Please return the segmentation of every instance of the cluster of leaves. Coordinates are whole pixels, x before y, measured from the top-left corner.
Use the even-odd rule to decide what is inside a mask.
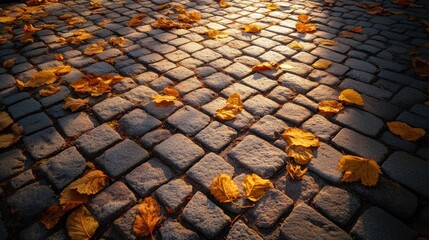
[[[240,113],[243,108],[243,104],[238,93],[232,93],[227,100],[227,102],[225,106],[221,108],[216,110],[215,117],[222,121],[225,121],[233,119],[237,117],[238,113]]]
[[[309,23],[310,22],[307,14],[301,14],[298,16],[298,20],[296,24],[296,28],[299,33],[312,33],[316,31],[317,29],[315,24]]]
[[[0,114],[0,149],[5,148],[6,148],[19,141],[22,136],[23,132],[23,130],[22,126],[17,123],[14,123],[13,119],[10,116],[7,112],[1,111]]]
[[[186,29],[195,26],[192,24],[201,20],[201,14],[197,12],[187,12],[185,8],[182,5],[178,4],[164,4],[159,6],[159,10],[168,8],[173,10],[177,12],[178,13],[177,20],[177,21],[172,20],[168,19],[165,17],[159,17],[155,22],[150,25],[155,28],[166,29],[177,28]]]
[[[35,88],[40,87],[45,85],[49,85],[54,83],[58,81],[59,76],[64,75],[70,72],[72,68],[68,65],[64,66],[60,66],[45,70],[40,71],[34,74],[33,75],[31,79],[26,82],[25,83],[20,80],[16,80],[16,83],[18,87],[22,90],[25,88]]]
[[[348,105],[352,104],[353,105],[361,106],[361,108],[364,104],[363,99],[360,93],[353,89],[345,89],[340,92],[338,99],[340,101],[334,100],[323,100],[318,104],[318,108],[320,112],[326,115],[333,115],[337,113],[343,109],[344,108],[343,103]]]
[[[221,38],[225,38],[229,36],[229,34],[223,31],[218,30],[214,29],[206,29],[206,34],[209,38],[214,39]]]
[[[89,73],[72,82],[70,85],[76,93],[87,93],[94,97],[100,96],[106,93],[111,91],[111,86],[122,80],[123,77],[118,75],[114,76],[107,74],[99,75],[95,73]]]
[[[164,93],[163,95],[159,94],[152,96],[153,101],[158,105],[161,106],[168,106],[175,103],[173,102],[178,99],[180,97],[180,93],[175,89],[171,87],[166,87],[163,89]]]
[[[84,29],[80,29],[73,32],[73,36],[71,36],[67,38],[59,38],[57,41],[58,43],[63,44],[69,43],[75,45],[79,45],[83,43],[84,43],[84,41],[89,39],[93,37],[93,35],[86,30]]]

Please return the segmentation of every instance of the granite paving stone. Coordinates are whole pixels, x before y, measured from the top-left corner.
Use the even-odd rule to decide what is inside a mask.
[[[2,159],[2,166],[0,169],[0,181],[2,181],[24,171],[25,167],[25,162],[26,158],[24,154],[18,149],[14,149],[6,152],[1,153],[0,155],[0,159]]]
[[[148,102],[147,103],[143,105],[143,109],[151,115],[155,117],[160,120],[162,120],[168,117],[175,112],[175,111],[183,106],[182,102],[176,100],[171,104],[167,105],[163,105],[161,106],[157,104],[152,101]]]
[[[234,79],[231,77],[225,74],[220,72],[217,72],[215,73],[203,78],[202,81],[206,86],[213,90],[218,91],[219,91],[227,87],[233,83]]]
[[[269,141],[273,141],[279,137],[284,131],[288,126],[285,122],[277,118],[270,115],[266,115],[259,120],[254,124],[253,124],[249,130],[260,137],[264,138],[264,139]]]
[[[78,148],[84,155],[89,156],[94,156],[99,154],[103,150],[107,148],[117,142],[121,140],[121,136],[109,126],[106,123],[97,127],[92,130],[87,132],[76,139],[76,141]]]
[[[130,209],[124,214],[113,222],[112,224],[112,228],[113,228],[115,232],[117,232],[120,237],[124,239],[133,240],[137,238],[134,232],[133,227],[137,212],[137,206],[135,206]]]
[[[234,224],[230,230],[227,237],[225,238],[228,240],[259,240],[263,239],[252,229],[247,226],[242,220],[238,220],[238,221],[234,223]]]
[[[124,99],[120,97],[113,97],[115,98],[110,98],[98,103],[92,107],[92,110],[99,119],[104,122],[111,120],[119,115],[124,113],[129,110],[131,110],[134,106],[131,102]]]
[[[35,177],[32,170],[30,169],[19,174],[11,179],[10,179],[8,184],[11,189],[16,190],[17,190],[35,181]]]
[[[18,123],[19,124],[24,128],[24,134],[27,135],[31,134],[45,128],[52,126],[53,124],[51,120],[45,113],[41,112],[42,113],[38,113],[30,115],[19,120]]]
[[[213,121],[205,128],[196,135],[195,138],[197,140],[201,143],[211,151],[215,152],[219,152],[226,146],[232,142],[237,136],[237,132],[233,129],[223,124],[216,121]]]
[[[57,132],[55,128],[51,127],[44,130],[38,132],[27,137],[24,137],[23,141],[28,151],[30,152],[31,156],[37,160],[44,158],[54,153],[62,148],[66,143],[62,136]]]
[[[280,77],[278,81],[284,86],[288,88],[296,91],[303,94],[307,93],[309,91],[317,86],[318,84],[309,80],[307,80],[297,75],[289,73],[286,73],[281,76]]]
[[[344,126],[349,127],[363,134],[373,137],[377,135],[380,131],[384,124],[382,120],[372,114],[362,110],[355,108],[345,108],[332,118],[336,122]]]
[[[160,201],[164,204],[169,212],[177,212],[184,204],[189,198],[192,194],[193,187],[181,179],[175,179],[163,185],[156,190],[156,195]]]
[[[82,112],[78,112],[64,117],[59,119],[58,118],[57,124],[58,122],[59,127],[66,137],[68,137],[72,138],[77,137],[83,133],[92,129],[97,126],[96,125],[95,120],[86,113]]]
[[[160,126],[162,122],[148,114],[141,109],[134,109],[129,113],[123,116],[119,121],[120,129],[128,135],[134,137],[141,136],[146,133]]]
[[[273,101],[259,94],[257,95],[252,97],[247,100],[243,103],[244,109],[253,115],[259,116],[260,117],[274,113],[280,106],[280,105]]]
[[[242,83],[257,90],[261,92],[266,92],[277,86],[277,82],[268,78],[263,75],[259,73],[255,73],[241,80]]]
[[[32,113],[34,113],[39,111],[43,108],[39,102],[32,98],[31,98],[19,102],[15,104],[8,107],[8,112],[11,116],[12,118],[16,120]]]
[[[186,106],[176,112],[167,119],[167,122],[187,135],[194,135],[197,133],[209,124],[210,118],[206,115],[200,112],[194,108],[190,106]]]
[[[406,109],[412,107],[414,104],[424,102],[427,97],[423,92],[414,88],[409,87],[406,87],[402,88],[394,95],[390,101],[390,103],[391,103],[397,106],[402,109]]]
[[[189,229],[184,227],[180,222],[175,221],[171,219],[167,219],[160,229],[160,232],[162,239],[169,240],[197,240],[201,239],[198,234],[193,231]]]
[[[275,114],[275,116],[283,120],[292,124],[297,127],[303,122],[309,118],[311,117],[312,113],[307,109],[306,108],[299,105],[288,102],[288,103],[283,104],[282,108],[278,110]],[[295,114],[290,114],[292,112]]]
[[[392,97],[392,93],[384,89],[365,83],[348,78],[342,81],[339,87],[343,89],[351,88],[359,92],[367,95],[373,97],[383,100],[387,100]]]
[[[309,170],[314,172],[323,178],[331,182],[339,183],[342,178],[342,173],[338,169],[338,164],[343,155],[338,151],[330,146],[322,142],[318,148],[313,152],[314,158],[309,164]]]

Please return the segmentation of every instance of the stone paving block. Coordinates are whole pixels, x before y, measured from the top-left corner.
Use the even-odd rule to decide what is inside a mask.
[[[210,153],[205,156],[197,163],[188,170],[186,174],[201,186],[203,187],[203,192],[209,192],[209,188],[213,180],[221,173],[225,173],[231,176],[234,175],[234,168],[221,157],[213,153]]]
[[[44,176],[48,178],[51,183],[59,190],[62,189],[74,180],[78,178],[84,171],[86,167],[86,162],[84,158],[78,152],[75,147],[71,147],[44,162],[40,165],[39,169]]]
[[[269,115],[263,117],[258,121],[254,124],[252,126],[249,130],[260,137],[264,138],[264,139],[269,141],[273,141],[278,138],[283,131],[287,128],[288,128],[288,125],[281,120]]]
[[[132,89],[133,89],[138,86],[137,85],[131,78],[124,78],[121,80],[112,87],[112,91],[117,94],[121,94],[131,90]]]
[[[155,70],[160,73],[164,73],[168,71],[177,67],[176,64],[173,63],[166,60],[163,60],[158,62],[150,64],[149,66]],[[140,73],[142,73],[141,71]]]
[[[257,137],[252,135],[248,135],[235,147],[227,155],[234,160],[237,161],[245,167],[264,178],[268,178],[274,175],[279,169],[283,168],[286,159],[286,155],[284,152],[265,141]]]
[[[201,88],[187,94],[184,96],[183,97],[183,101],[188,104],[195,107],[199,107],[209,102],[214,99],[217,95],[216,93],[211,90],[207,88]]]
[[[331,100],[331,99],[335,100],[338,98],[339,92],[333,88],[330,87],[325,85],[320,85],[308,92],[307,96],[316,102],[319,102],[323,100]]]
[[[169,182],[163,185],[156,190],[156,195],[162,204],[166,207],[169,212],[174,213],[178,211],[192,194],[192,185],[188,185],[186,182],[181,179],[177,179]]]
[[[30,154],[34,159],[39,160],[50,155],[55,152],[61,149],[66,143],[59,133],[52,127],[43,130],[38,132],[32,135],[28,136],[23,139],[25,145]]]
[[[377,117],[365,111],[355,108],[345,108],[332,118],[333,120],[346,127],[349,127],[361,133],[372,137],[376,136],[384,125],[383,121]]]
[[[111,120],[119,115],[120,115],[126,112],[134,107],[134,106],[131,102],[124,99],[120,97],[114,97],[105,100],[93,106],[92,109],[96,116],[103,122],[105,122]]]
[[[21,92],[19,93],[15,93],[12,95],[3,97],[2,100],[2,104],[6,105],[4,106],[9,106],[17,102],[21,101],[25,99],[30,98],[30,94],[26,92]]]
[[[158,74],[157,74],[153,72],[147,71],[147,72],[137,75],[139,76],[134,76],[133,79],[137,84],[142,85],[149,83],[154,80],[158,78]]]
[[[204,128],[204,127],[208,125],[210,121],[210,117],[189,106],[185,106],[185,107],[179,110],[167,119],[167,122],[187,135],[194,135]]]
[[[134,207],[130,209],[124,214],[113,222],[112,225],[113,230],[118,233],[119,236],[120,234],[121,239],[134,240],[137,238],[135,233],[133,229],[134,224],[137,212],[137,206],[134,206]]]
[[[68,234],[65,229],[61,229],[63,230],[60,230],[54,233],[45,239],[48,240],[67,240],[68,238]]]
[[[96,125],[95,120],[86,113],[84,112],[76,112],[78,113],[71,114],[57,120],[59,127],[66,137],[68,137],[72,138],[77,137],[83,133],[92,129],[97,126]]]
[[[17,103],[8,107],[8,112],[11,116],[12,118],[16,120],[32,113],[39,112],[42,108],[41,104],[32,98],[30,98]]]
[[[399,151],[393,153],[381,166],[384,173],[388,176],[397,181],[403,185],[409,188],[426,198],[429,198],[429,178],[427,177],[427,173],[429,170],[429,163],[419,158],[413,156],[405,152]]]
[[[205,128],[196,135],[195,138],[197,140],[205,146],[209,150],[215,152],[219,152],[225,147],[233,141],[237,136],[237,132],[233,129],[223,124],[216,121],[213,121]]]
[[[24,135],[28,135],[50,126],[52,126],[52,122],[46,114],[42,112],[43,113],[38,113],[27,116],[18,121],[18,124],[21,125],[24,129]]]
[[[388,145],[394,149],[403,150],[409,152],[415,152],[417,146],[416,144],[412,142],[406,141],[402,139],[398,136],[394,134],[389,131],[385,131],[382,135],[381,137],[381,141],[387,145]]]
[[[174,85],[174,82],[168,78],[163,76],[161,76],[150,83],[149,86],[152,89],[158,92],[164,91],[163,90],[164,88],[170,86]]]
[[[136,198],[123,182],[117,181],[104,189],[100,192],[86,204],[89,210],[101,224],[105,224],[111,222],[122,214],[124,210],[130,207],[136,203]]]
[[[255,95],[257,92],[255,89],[251,88],[239,83],[235,83],[226,88],[221,91],[221,94],[227,98],[233,93],[237,93],[240,95],[240,99],[243,101],[244,101],[251,96]]]
[[[291,123],[297,127],[298,126],[303,122],[307,120],[312,114],[309,110],[299,105],[288,102],[288,103],[283,104],[282,108],[275,113],[275,116],[287,122]]]
[[[225,72],[236,79],[242,79],[248,75],[252,72],[251,68],[250,68],[243,64],[238,62],[237,62],[233,64],[224,69]]]
[[[164,160],[171,166],[175,168],[180,172],[182,172],[189,168],[189,167],[202,157],[204,156],[204,150],[195,144],[185,136],[181,134],[175,134],[165,140],[154,148],[154,152],[158,155]]]
[[[397,106],[376,98],[370,97],[366,95],[362,95],[362,96],[364,103],[363,109],[383,119],[384,120],[392,120],[396,117],[399,112],[399,108]]]
[[[215,73],[203,78],[202,80],[206,86],[213,90],[218,91],[219,91],[227,87],[233,83],[234,79],[231,77],[225,74],[220,72],[217,72]]]
[[[393,96],[390,102],[391,103],[397,106],[402,109],[406,109],[412,107],[415,103],[420,103],[426,100],[427,96],[422,92],[419,90],[412,88],[408,87],[404,87],[397,93]]]
[[[309,164],[309,170],[312,171],[321,177],[331,182],[335,183],[339,183],[342,179],[343,173],[338,170],[338,164],[343,155],[335,149],[328,145],[322,142],[318,148],[313,152],[314,156],[313,160]]]
[[[128,100],[135,104],[143,103],[148,102],[152,100],[152,96],[158,94],[157,92],[145,86],[140,86],[138,87],[137,87],[124,94],[124,97]]]
[[[41,240],[45,239],[50,235],[50,231],[46,229],[44,225],[41,223],[39,221],[28,226],[18,233],[19,239],[26,240]]]
[[[167,72],[166,72],[165,76],[166,76],[176,81],[182,82],[183,81],[188,78],[196,74],[192,71],[184,67],[180,66],[178,67]]]
[[[417,232],[416,232],[400,221],[388,213],[377,207],[372,207],[365,211],[358,219],[356,223],[353,227],[351,231],[352,236],[358,239],[369,239],[367,240],[384,239],[400,240],[409,239],[414,239],[418,236]]]
[[[383,100],[387,100],[392,97],[392,93],[379,87],[368,84],[348,78],[343,80],[339,87],[343,89],[351,88],[359,92],[367,95],[373,97]]]
[[[140,140],[140,142],[147,150],[147,148],[151,148],[159,143],[163,141],[171,136],[171,134],[168,130],[164,129],[158,129],[144,135]]]
[[[197,240],[201,239],[198,234],[184,227],[183,227],[181,223],[173,220],[174,219],[167,219],[164,223],[160,228],[159,230],[161,235],[161,238],[165,240]]]
[[[33,175],[33,171],[30,169],[27,170],[21,173],[9,180],[8,185],[10,188],[16,190],[21,188],[35,181],[35,176]]]
[[[313,204],[317,210],[318,210],[325,216],[332,221],[340,225],[340,226],[344,226],[350,221],[360,208],[361,204],[359,198],[352,193],[346,191],[342,189],[330,186],[324,186],[323,188],[313,200]]]
[[[345,55],[341,54],[325,48],[321,47],[318,47],[312,51],[310,53],[321,58],[327,59],[336,62],[342,62],[346,57]]]
[[[352,239],[347,233],[324,217],[319,213],[307,205],[302,203],[295,206],[293,210],[285,220],[281,227],[281,235],[283,238],[292,240],[299,239]]]
[[[218,207],[201,192],[197,192],[192,198],[190,202],[187,204],[182,213],[182,217],[199,231],[207,238],[212,239],[216,239],[216,235],[218,235],[228,224],[231,220],[222,210],[222,209]]]
[[[16,82],[14,77],[12,75],[6,74],[1,74],[0,77],[2,80],[0,83],[0,90],[1,90],[15,86]]]
[[[52,95],[45,97],[41,98],[39,101],[45,108],[52,105],[62,101],[70,94],[70,90],[67,87],[63,86],[58,86],[62,89],[60,91]]]
[[[274,113],[280,106],[280,105],[273,101],[259,94],[253,97],[252,97],[244,102],[244,107],[247,111],[253,115],[260,116],[260,117]]]
[[[92,157],[98,154],[103,150],[107,148],[117,142],[121,140],[121,138],[119,134],[106,124],[103,124],[84,134],[79,137],[76,141],[77,145],[79,149],[84,155]]]
[[[113,73],[117,71],[116,70],[113,66],[108,63],[104,62],[97,62],[99,63],[95,63],[83,69],[83,71],[85,74],[90,73],[95,73],[101,75],[109,73]]]
[[[130,173],[125,176],[126,183],[136,192],[143,198],[147,196],[154,190],[171,179],[173,177],[173,173],[171,169],[167,166],[163,164],[161,160],[156,158],[153,158],[139,166],[135,168]]]
[[[262,238],[257,234],[255,230],[249,228],[242,220],[238,220],[238,221],[234,223],[234,224],[230,230],[226,238],[228,240],[261,240],[264,238]]]
[[[277,82],[268,78],[263,75],[259,73],[255,73],[241,80],[241,82],[248,86],[253,88],[261,92],[266,92],[277,86]]]
[[[327,72],[320,70],[314,69],[308,77],[309,80],[320,83],[321,84],[325,84],[331,86],[335,86],[339,84],[340,82],[339,78]]]
[[[48,207],[57,203],[56,195],[47,185],[42,185],[38,182],[32,184],[20,189],[5,199],[6,212],[11,218],[10,220],[27,222],[33,218],[39,215],[42,211]]]
[[[222,55],[210,49],[206,49],[208,48],[202,50],[198,50],[197,52],[192,53],[192,55],[191,56],[206,63],[210,62],[222,57]]]
[[[169,105],[163,106],[161,106],[157,104],[152,101],[151,101],[146,104],[143,107],[144,110],[153,116],[161,120],[166,118],[169,116],[178,109],[182,107],[183,105],[183,103],[179,101],[174,101],[174,103]]]
[[[324,117],[320,115],[313,115],[312,117],[303,123],[301,127],[306,130],[311,132],[317,136],[320,139],[324,141],[329,141],[334,135],[334,134],[338,132],[340,128],[339,126],[333,123],[332,123]]]
[[[127,135],[135,137],[140,136],[150,131],[155,128],[159,127],[162,123],[162,122],[143,111],[144,110],[138,109],[136,109],[123,116],[119,121],[121,130],[127,134]]]
[[[370,63],[369,62],[356,59],[352,58],[348,58],[345,62],[345,65],[355,70],[358,70],[374,74],[375,73],[377,72],[377,67]]]
[[[2,166],[0,169],[0,181],[2,181],[24,171],[25,168],[24,163],[26,159],[25,155],[18,149],[13,149],[11,150],[0,154],[0,157]]]
[[[429,118],[429,106],[428,106],[421,104],[417,104],[413,106],[409,111],[417,114],[426,118]]]
[[[384,177],[380,177],[379,181],[375,186],[370,188],[366,187],[359,183],[348,184],[347,187],[353,191],[364,197],[370,202],[401,218],[410,218],[415,212],[417,208],[418,204],[418,199],[415,195],[404,188],[396,182],[389,180]]]
[[[293,74],[287,73],[286,73],[281,76],[278,80],[282,85],[288,88],[296,91],[300,93],[304,94],[308,92],[312,89],[316,87],[318,84],[314,82],[305,79],[299,76]]]
[[[412,113],[408,111],[403,111],[397,116],[396,121],[399,121],[404,122],[408,124],[413,127],[423,128],[424,129],[428,129],[429,127],[429,123],[428,118]]]
[[[367,72],[368,71],[362,71],[351,68],[353,69],[347,73],[346,76],[351,78],[357,80],[367,83],[369,83],[376,79],[376,76],[372,74]]]
[[[71,65],[71,66],[75,68],[80,69],[91,64],[93,64],[97,62],[92,58],[85,56],[78,56],[76,57],[72,57],[74,58],[67,59],[67,63]]]
[[[196,78],[197,77],[192,77],[174,86],[174,88],[178,90],[181,96],[182,96],[195,90],[203,86],[203,83]]]
[[[180,49],[188,53],[193,53],[198,51],[204,48],[201,44],[194,42],[190,42],[180,46],[179,49]]]
[[[311,172],[308,173],[303,176],[302,180],[298,181],[293,179],[284,171],[279,177],[275,179],[274,184],[275,188],[283,192],[289,197],[295,201],[295,202],[300,201],[308,202],[315,197],[317,193],[319,193],[321,189],[325,183],[322,179],[315,174]],[[281,148],[284,149],[284,147]]]
[[[99,157],[95,159],[94,163],[102,168],[105,173],[113,178],[117,178],[125,173],[149,157],[149,153],[144,149],[131,140],[127,139],[107,150]]]
[[[272,228],[281,217],[283,215],[291,211],[294,205],[294,201],[280,191],[276,189],[269,189],[261,199],[256,202],[255,207],[251,208],[247,213],[254,219],[255,225],[261,228]]]
[[[365,136],[347,128],[343,128],[332,140],[333,144],[350,152],[355,155],[375,160],[378,164],[382,163],[388,153],[388,149],[384,145],[373,139]]]
[[[389,70],[394,71],[400,72],[407,69],[407,66],[391,61],[376,57],[370,56],[367,61],[377,66],[377,67]]]

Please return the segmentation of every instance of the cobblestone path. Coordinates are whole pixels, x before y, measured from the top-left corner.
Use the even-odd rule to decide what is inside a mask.
[[[49,206],[57,203],[61,190],[82,175],[90,161],[110,177],[110,185],[90,198],[86,206],[100,223],[94,239],[136,239],[132,229],[139,199],[152,195],[162,206],[163,219],[155,230],[156,239],[410,239],[429,236],[429,158],[428,135],[416,142],[403,141],[387,129],[386,122],[397,120],[429,131],[429,107],[423,104],[427,99],[428,78],[418,77],[412,70],[410,49],[419,50],[421,58],[429,60],[428,33],[419,20],[429,20],[429,5],[427,1],[417,0],[422,7],[407,7],[388,1],[367,2],[380,5],[396,14],[386,16],[370,15],[360,1],[338,0],[334,7],[325,6],[322,1],[272,0],[280,7],[272,12],[266,8],[267,2],[247,0],[233,0],[230,7],[222,8],[212,0],[178,0],[186,9],[201,12],[202,18],[192,29],[154,30],[150,24],[169,9],[159,10],[159,5],[171,2],[165,0],[139,1],[127,0],[117,1],[105,0],[97,15],[87,0],[67,0],[43,7],[50,14],[38,23],[57,23],[58,29],[36,31],[34,43],[8,42],[0,46],[0,62],[16,57],[16,65],[10,69],[0,68],[0,92],[2,108],[24,127],[23,139],[0,153],[0,171],[2,210],[0,225],[0,239],[68,239],[65,219],[49,231],[39,222],[41,213]],[[209,192],[210,181],[221,173],[229,173],[239,183],[245,174],[253,172],[271,180],[275,186],[252,208],[240,209],[231,204],[220,204]],[[285,143],[280,134],[289,127],[298,127],[314,133],[322,142],[309,166],[309,171],[300,182],[287,177],[285,169],[286,162]],[[73,113],[62,108],[64,98],[73,92],[67,84],[89,72],[118,74],[127,77],[112,87],[112,93],[90,99],[90,108]],[[375,187],[365,187],[358,183],[343,183],[337,164],[344,153],[375,159],[384,173]],[[36,71],[51,68],[63,64],[71,65],[74,69],[63,77],[65,84],[57,94],[41,98],[36,90],[19,91],[15,84],[16,79],[27,81]],[[365,104],[362,108],[350,106],[332,118],[317,112],[317,103],[325,99],[336,99],[340,90],[351,87],[362,94]],[[215,111],[224,105],[228,96],[238,92],[244,103],[244,109],[235,120],[220,122],[214,116]],[[107,45],[104,52],[91,57],[83,54],[86,44],[121,35],[126,39],[123,47]],[[150,99],[166,86],[175,86],[182,98],[169,107],[157,107]],[[95,36],[81,45],[57,44],[58,37],[69,37],[75,29],[84,28]],[[318,31],[308,34],[297,33],[295,26],[299,14],[308,14]],[[291,68],[254,73],[251,66],[263,61],[286,62]],[[85,18],[86,22],[72,29],[59,17],[67,13]],[[204,33],[204,27],[226,31],[230,37],[210,40]],[[239,27],[255,22],[264,28],[260,33],[244,33]],[[319,59],[328,59],[334,63],[324,72],[310,66]],[[148,14],[140,26],[128,27],[128,21],[139,12]],[[361,25],[363,33],[353,33],[352,38],[339,37],[339,33]],[[287,46],[294,40],[300,40],[305,48],[299,52]],[[335,46],[320,45],[320,39],[332,39],[338,42]],[[63,53],[64,62],[55,60],[54,53]],[[22,34],[22,28],[15,28],[15,36]],[[22,5],[8,4],[2,10]],[[116,61],[109,63],[103,61],[111,58]]]

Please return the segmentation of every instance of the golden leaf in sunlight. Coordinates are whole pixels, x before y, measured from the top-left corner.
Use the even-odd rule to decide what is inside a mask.
[[[350,29],[348,30],[355,33],[362,33],[363,29],[362,26],[356,26],[358,27],[354,27]]]
[[[338,97],[339,100],[348,104],[353,104],[359,106],[363,106],[364,104],[362,96],[356,90],[352,89],[345,89],[341,91],[339,96]]]
[[[239,112],[243,109],[243,105],[241,100],[239,94],[235,93],[232,93],[229,97],[227,101],[227,104],[223,108],[216,110],[215,117],[219,119],[220,120],[225,121],[230,120],[236,118]]]
[[[307,166],[306,168],[305,166],[303,170],[301,165],[294,165],[290,163],[289,162],[286,166],[286,169],[287,173],[292,179],[297,180],[301,180],[304,175],[308,170]]]
[[[59,61],[64,61],[64,56],[61,54],[54,54],[54,58]]]
[[[97,8],[103,7],[102,1],[92,1],[91,0],[90,5],[96,8]]]
[[[97,54],[102,53],[104,49],[103,48],[103,44],[99,44],[95,43],[93,44],[91,44],[84,49],[84,53],[85,55],[89,55],[89,56]]]
[[[55,73],[57,75],[63,75],[69,73],[72,69],[70,65],[65,65],[63,66],[58,66],[47,70],[45,71],[50,71]]]
[[[120,81],[124,77],[118,76],[114,76],[107,74],[100,75],[93,73],[89,73],[84,76],[72,82],[70,85],[74,90],[75,92],[80,93],[88,93],[95,97],[111,91],[111,86],[115,84]]]
[[[233,201],[241,197],[238,186],[235,183],[230,176],[224,173],[222,173],[212,180],[210,187],[210,192],[219,202],[224,203]]]
[[[11,125],[12,125],[14,121],[13,120],[10,116],[9,113],[5,112],[6,111],[1,111],[0,114],[0,131],[4,130],[5,129]]]
[[[85,30],[81,29],[82,30],[78,30],[73,33],[73,36],[66,39],[66,42],[69,43],[76,45],[82,44],[83,42],[84,41],[93,37],[93,35]],[[59,40],[60,42],[62,41],[60,40]]]
[[[365,186],[374,186],[378,183],[379,175],[382,173],[378,164],[373,160],[368,159],[361,157],[349,155],[344,155],[341,159],[338,166],[339,170],[345,172],[343,178],[343,182],[354,182],[359,181]]]
[[[426,133],[424,129],[422,128],[414,128],[403,122],[398,121],[394,121],[392,122],[388,122],[387,125],[390,131],[396,135],[400,136],[403,140],[410,141],[416,141],[423,137]]]
[[[353,33],[347,31],[343,31],[339,33],[338,36],[345,38],[351,38],[353,37]]]
[[[42,213],[40,221],[45,227],[48,230],[53,228],[61,220],[62,216],[66,213],[62,207],[58,205],[52,205]]]
[[[426,61],[418,57],[414,57],[412,61],[412,67],[414,71],[416,74],[417,75],[421,77],[429,77],[429,61]]]
[[[254,72],[258,72],[271,70],[275,70],[279,68],[279,64],[274,62],[263,62],[258,64],[257,64],[252,67],[252,71]]]
[[[266,7],[267,9],[272,10],[276,10],[278,7],[279,6],[273,3],[269,4],[267,4]]]
[[[67,97],[63,106],[64,109],[69,109],[73,112],[74,112],[86,106],[89,102],[89,98],[82,99],[78,98]]]
[[[8,16],[1,16],[0,19],[0,23],[4,24],[8,24],[13,23],[16,19],[16,17]]]
[[[166,29],[177,28],[181,29],[185,29],[193,27],[193,25],[188,23],[182,23],[176,22],[172,20],[167,19],[163,17],[159,17],[156,22],[152,23],[151,26],[155,28]]]
[[[152,98],[155,103],[161,105],[169,105],[174,103],[174,102],[177,98],[174,96],[167,95],[163,95],[157,94],[158,95],[153,95]]]
[[[186,12],[182,14],[179,14],[178,16],[178,20],[183,22],[188,23],[196,22],[200,20],[201,20],[201,14],[197,12]]]
[[[212,29],[208,29],[206,33],[207,34],[209,38],[213,39],[220,38],[225,38],[229,36],[229,34],[219,30]]]
[[[38,31],[42,30],[42,28],[37,28],[35,27],[31,24],[27,24],[23,26],[24,33],[26,33],[33,34]]]
[[[334,40],[324,39],[320,41],[320,44],[327,46],[333,46],[337,44],[338,43]]]
[[[17,58],[15,57],[16,58],[12,58],[7,60],[3,62],[3,67],[7,69],[11,68],[15,65]]]
[[[109,39],[109,43],[113,45],[116,45],[122,47],[124,46],[124,41],[125,41],[124,37],[113,37]]]
[[[301,22],[297,22],[296,24],[296,28],[299,33],[311,33],[316,31],[317,29],[316,30],[316,26],[315,24],[307,23],[306,24]]]
[[[137,236],[141,237],[145,237],[149,235],[154,239],[153,231],[157,224],[161,218],[161,212],[160,207],[156,200],[151,197],[146,197],[141,203],[137,205],[137,211],[135,221],[133,226],[133,230]]]
[[[308,23],[309,21],[308,15],[304,14],[300,14],[298,17],[298,20],[303,23]]]
[[[254,24],[249,24],[244,26],[244,31],[248,33],[257,33],[261,31],[262,29],[263,28],[259,26]]]
[[[57,86],[50,85],[45,88],[40,90],[39,93],[40,95],[44,97],[52,95],[56,93],[61,90],[61,87]]]
[[[93,236],[99,225],[98,221],[96,219],[89,211],[86,207],[82,205],[82,206],[70,214],[67,219],[66,224],[67,231],[69,236],[71,240],[89,240]]]
[[[35,73],[29,81],[25,83],[25,87],[39,87],[45,85],[54,83],[57,79],[57,75],[52,71],[42,70],[44,71],[42,71]]]
[[[313,134],[304,130],[297,128],[287,128],[281,135],[282,137],[286,142],[289,146],[294,145],[296,145],[306,147],[318,147],[320,144],[319,139]]]
[[[297,41],[292,41],[288,46],[289,48],[299,51],[303,49],[304,49],[304,45],[301,42]]]
[[[82,194],[91,195],[95,194],[101,190],[108,185],[109,181],[108,176],[101,171],[99,170],[90,170],[82,177],[76,180],[69,185],[68,188],[75,189],[78,193]]]
[[[246,198],[254,202],[258,201],[260,199],[265,195],[266,191],[273,187],[273,186],[272,182],[268,179],[264,179],[257,175],[253,173],[245,175],[244,180],[243,178],[242,184],[244,188]]]
[[[344,108],[342,103],[335,100],[322,100],[322,101],[318,103],[318,108],[321,113],[331,115],[335,114],[342,110]]]
[[[332,62],[328,60],[324,59],[320,59],[318,60],[314,63],[312,65],[313,68],[321,70],[325,70],[329,68],[332,64]]]
[[[86,22],[85,18],[81,17],[71,17],[73,18],[66,19],[65,22],[71,25],[80,24],[82,24]]]
[[[286,151],[285,151],[289,157],[292,157],[297,164],[304,165],[308,164],[313,158],[313,150],[312,152],[311,148],[297,145],[291,145],[286,147]]]
[[[219,5],[221,7],[227,7],[231,6],[231,3],[224,2],[226,1],[224,0],[220,0]]]

